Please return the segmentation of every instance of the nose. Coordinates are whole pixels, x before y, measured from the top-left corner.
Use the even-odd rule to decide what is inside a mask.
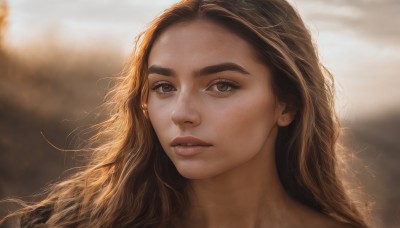
[[[187,128],[194,127],[200,124],[201,120],[201,116],[198,109],[199,107],[195,104],[197,103],[194,98],[189,95],[191,94],[187,94],[181,93],[176,99],[171,115],[171,118],[175,125],[179,126],[181,128]]]

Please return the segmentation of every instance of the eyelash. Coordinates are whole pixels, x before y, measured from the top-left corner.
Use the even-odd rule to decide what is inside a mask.
[[[156,82],[151,88],[151,90],[156,92],[161,95],[165,95],[172,92],[172,91],[176,91],[176,90],[169,82],[163,81],[158,81],[160,82]],[[162,90],[163,86],[168,86],[172,88],[172,90],[170,91],[165,92],[160,90],[161,88]]]
[[[214,92],[218,94],[216,95],[222,96],[227,95],[231,93],[235,90],[239,88],[238,84],[229,80],[223,79],[218,79],[213,81],[211,85],[206,88],[206,91]],[[167,95],[177,90],[176,89],[171,83],[170,83],[166,81],[159,81],[154,84],[151,88],[151,90],[159,94],[160,95]],[[219,91],[217,87],[215,87],[219,85],[224,85],[229,87],[230,88],[226,91]],[[171,87],[171,91],[162,91],[164,85],[165,86]],[[213,90],[210,89],[214,87],[217,89]]]
[[[231,93],[235,90],[239,88],[239,85],[236,83],[229,80],[223,79],[218,79],[214,81],[207,89],[208,90],[213,87],[215,86],[216,88],[216,90],[211,91],[214,92],[218,93],[218,95],[226,95]],[[218,86],[219,85],[225,85],[229,87],[228,91],[219,91],[216,86]]]

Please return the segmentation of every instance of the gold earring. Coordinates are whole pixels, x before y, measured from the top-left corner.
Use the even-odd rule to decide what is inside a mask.
[[[143,114],[146,116],[144,117],[148,117],[148,111],[147,104],[142,104],[141,106]]]

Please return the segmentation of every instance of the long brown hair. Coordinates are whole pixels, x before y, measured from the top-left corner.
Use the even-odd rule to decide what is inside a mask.
[[[32,206],[25,207],[19,214],[31,214],[39,209],[49,214],[46,224],[53,227],[172,227],[189,204],[186,192],[186,181],[176,170],[164,153],[147,117],[146,106],[148,88],[147,81],[147,60],[153,44],[164,30],[175,23],[202,18],[215,22],[229,29],[250,43],[257,52],[259,58],[272,69],[272,78],[274,91],[279,99],[286,102],[296,113],[295,120],[288,126],[279,130],[276,148],[276,162],[281,182],[288,194],[300,202],[339,221],[358,227],[367,227],[366,223],[360,212],[349,198],[337,173],[337,156],[335,150],[339,133],[339,127],[334,108],[333,77],[320,63],[309,32],[297,12],[284,0],[184,0],[174,5],[153,21],[149,28],[138,37],[135,48],[124,72],[109,95],[107,112],[111,113],[108,120],[99,125],[100,131],[93,139],[92,155],[88,166],[68,179],[52,186],[46,199]],[[31,219],[31,223],[39,221]]]

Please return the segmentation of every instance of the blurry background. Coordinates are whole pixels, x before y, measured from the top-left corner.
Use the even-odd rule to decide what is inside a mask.
[[[110,79],[119,73],[132,48],[133,40],[157,14],[176,1],[172,0],[122,0],[118,1],[104,0],[7,0],[0,0],[0,198],[28,196],[38,192],[47,184],[59,179],[65,170],[80,164],[79,159],[73,152],[63,152],[55,148],[74,149],[86,136],[77,133],[97,120],[93,110],[101,103]],[[337,107],[345,130],[343,140],[356,156],[350,161],[352,170],[360,181],[372,204],[372,219],[376,227],[400,227],[400,74],[400,0],[333,0],[329,1],[307,0],[291,0],[312,32],[322,61],[335,74],[337,89]],[[2,206],[0,215],[7,209]]]

